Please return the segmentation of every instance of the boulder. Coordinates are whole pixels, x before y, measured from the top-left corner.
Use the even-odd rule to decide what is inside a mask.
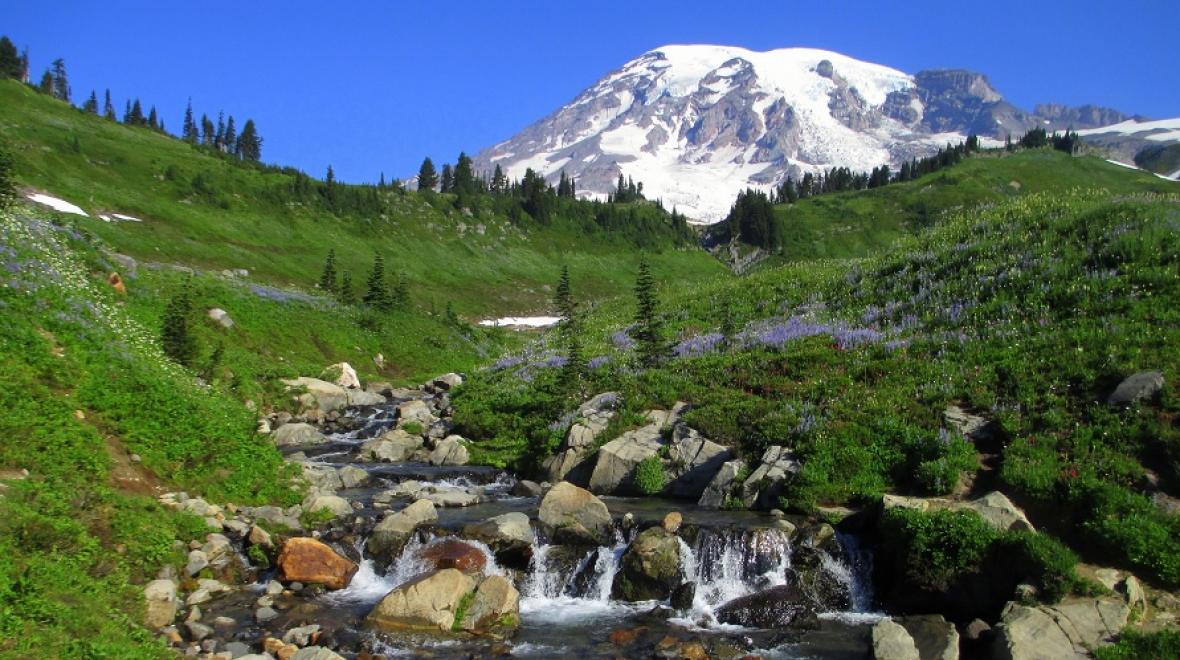
[[[366,390],[354,389],[347,389],[346,394],[349,407],[372,406],[378,406],[386,403],[386,398],[377,393]]]
[[[366,442],[361,446],[360,455],[363,460],[385,462],[401,462],[409,460],[415,452],[423,447],[424,442],[421,436],[408,433],[400,429],[395,429]]]
[[[554,454],[543,463],[542,468],[547,480],[551,482],[558,482],[564,480],[577,468],[583,464],[592,452],[597,438],[607,427],[620,401],[616,392],[607,392],[597,395],[584,403],[577,409],[575,421],[571,426],[562,444]]]
[[[431,484],[422,486],[414,497],[427,500],[439,507],[467,507],[486,501],[481,489],[477,487],[449,486]]]
[[[662,522],[662,526],[664,530],[670,534],[675,534],[679,529],[683,521],[683,517],[681,513],[674,511],[666,514]]]
[[[315,445],[327,442],[328,438],[321,433],[316,427],[306,423],[290,423],[280,426],[272,435],[277,447],[289,447]]]
[[[534,541],[534,535],[529,518],[526,514],[519,512],[510,512],[468,525],[463,528],[464,535],[473,539],[481,541],[498,553],[507,550],[530,548]]]
[[[452,568],[425,574],[399,586],[384,597],[366,618],[366,624],[385,630],[419,630],[450,631],[455,624],[461,601],[475,586],[474,580],[458,570]]]
[[[724,463],[734,458],[733,454],[725,447],[706,438],[693,429],[682,424],[675,426],[667,455],[668,470],[671,481],[668,492],[674,497],[696,500],[700,498]]]
[[[519,480],[513,486],[511,490],[511,495],[519,497],[540,497],[543,493],[541,486],[535,482],[528,480]]]
[[[634,493],[633,475],[638,464],[645,459],[659,455],[663,443],[661,427],[655,424],[649,425],[630,431],[607,443],[599,449],[596,463],[589,481],[589,488],[592,492],[601,494]]]
[[[960,638],[955,626],[940,615],[917,615],[899,618],[895,621],[904,627],[912,639],[922,660],[958,660]]]
[[[457,569],[469,575],[481,574],[486,565],[486,557],[480,549],[456,539],[445,539],[421,549],[418,553],[419,558],[431,564],[435,570],[451,568]]]
[[[718,608],[715,613],[719,622],[747,627],[769,629],[808,625],[812,625],[815,621],[814,612],[804,595],[793,585],[783,585],[770,588],[729,601]]]
[[[520,625],[519,606],[519,593],[509,580],[501,576],[494,575],[486,578],[480,583],[470,604],[460,622],[460,628],[473,632],[491,630],[504,632],[515,629]]]
[[[144,624],[147,628],[154,630],[171,624],[175,618],[179,602],[177,595],[177,585],[170,579],[157,579],[148,583],[144,590],[144,597],[146,601]]]
[[[301,468],[304,479],[308,482],[314,492],[330,494],[342,489],[344,485],[338,471],[330,466],[302,463]]]
[[[694,604],[696,589],[696,582],[685,582],[677,586],[670,596],[669,602],[672,608],[681,611],[690,610]]]
[[[302,388],[306,392],[297,397],[304,410],[318,410],[324,413],[341,410],[348,406],[348,398],[345,389],[333,383],[314,378],[301,377],[296,379],[282,381],[289,389]]]
[[[334,517],[338,518],[348,516],[353,513],[353,509],[349,501],[341,497],[334,495],[324,495],[311,495],[303,503],[304,510],[313,513],[326,510],[332,513]]]
[[[339,477],[343,488],[348,489],[356,488],[364,485],[369,482],[371,477],[367,471],[353,465],[346,465],[337,471]]]
[[[464,381],[463,377],[456,373],[448,373],[434,379],[431,384],[436,388],[445,391],[449,391],[461,385]]]
[[[1069,598],[1055,606],[1026,606],[1012,601],[1005,607],[998,626],[993,648],[993,657],[1011,660],[1088,657],[1088,650],[1111,642],[1127,624],[1131,607],[1121,599],[1107,598]]]
[[[944,410],[943,417],[946,424],[955,430],[969,441],[976,442],[986,441],[992,439],[997,435],[999,428],[995,422],[984,417],[976,415],[957,405],[950,405]]]
[[[920,660],[918,648],[906,628],[889,618],[884,618],[872,627],[873,656],[875,660]]]
[[[1119,407],[1126,407],[1138,401],[1155,397],[1163,388],[1165,384],[1165,379],[1163,373],[1158,371],[1144,371],[1132,375],[1123,380],[1108,397],[1107,401],[1108,405]]]
[[[390,560],[400,552],[417,526],[438,520],[434,505],[429,501],[420,499],[398,512],[389,514],[375,527],[368,540],[367,547],[371,555]]]
[[[764,452],[760,464],[742,484],[742,500],[748,508],[761,509],[770,509],[778,506],[778,499],[784,486],[801,469],[802,464],[789,449],[781,446],[771,446]]]
[[[321,626],[317,624],[311,624],[287,630],[282,637],[282,641],[287,644],[294,644],[300,647],[304,647],[309,645],[316,634],[321,630]]]
[[[568,482],[561,482],[551,488],[541,501],[538,517],[539,522],[552,540],[557,543],[604,545],[611,543],[614,531],[612,519],[606,505],[591,493]]]
[[[247,542],[252,546],[258,546],[265,549],[270,549],[274,547],[274,543],[269,532],[257,525],[253,525],[250,529],[249,533],[247,537]]]
[[[233,320],[225,310],[220,308],[210,308],[207,313],[209,318],[218,324],[223,328],[228,329],[234,326]]]
[[[745,462],[739,459],[723,462],[703,491],[698,501],[698,505],[705,508],[719,509],[724,506],[727,499],[733,495],[738,485],[737,477],[745,468]]]
[[[310,646],[298,650],[291,656],[290,660],[345,660],[342,656],[327,648],[318,646]]]
[[[973,510],[980,514],[988,523],[1002,531],[1016,530],[1035,531],[1035,529],[1022,510],[1015,506],[1004,494],[994,490],[975,500],[963,503],[953,508],[961,508]]]
[[[431,465],[466,465],[469,459],[468,450],[462,437],[457,435],[451,435],[438,442],[434,449],[430,454],[429,461]]]
[[[428,405],[422,400],[414,399],[403,403],[398,406],[397,411],[398,426],[399,428],[408,423],[414,423],[418,424],[425,429],[435,422],[437,418],[433,413]]]
[[[622,556],[618,570],[612,583],[611,595],[613,599],[631,601],[660,600],[667,599],[680,583],[680,540],[662,527],[652,527],[640,533],[629,546]]]
[[[358,375],[354,368],[348,362],[344,362],[331,365],[325,369],[325,375],[330,378],[333,383],[338,386],[347,389],[359,389],[361,385]]]
[[[289,538],[284,544],[277,560],[278,567],[285,581],[320,584],[330,589],[341,589],[346,587],[358,568],[355,563],[341,556],[328,546],[318,540],[306,537]]]

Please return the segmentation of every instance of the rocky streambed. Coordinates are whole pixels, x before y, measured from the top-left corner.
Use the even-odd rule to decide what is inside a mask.
[[[586,402],[559,453],[544,466],[553,483],[524,481],[506,470],[468,465],[468,442],[451,433],[449,391],[461,383],[459,375],[445,375],[417,389],[359,388],[342,371],[343,386],[310,378],[290,382],[301,392],[302,413],[274,415],[261,424],[312,486],[303,504],[288,508],[219,506],[179,493],[163,496],[165,504],[203,516],[216,531],[190,549],[188,564],[178,573],[166,570],[147,586],[148,624],[186,655],[229,658],[514,657],[712,657],[958,658],[960,646],[980,650],[1042,643],[1036,635],[1022,642],[1016,618],[1034,626],[1063,617],[1032,606],[1013,612],[1013,627],[998,634],[979,621],[974,648],[940,615],[889,618],[878,612],[872,589],[873,556],[852,523],[835,528],[825,522],[768,511],[718,509],[727,499],[751,506],[774,501],[775,489],[798,465],[783,448],[772,448],[751,474],[726,450],[677,422],[678,410],[650,412],[649,424],[591,450],[613,413],[610,394]],[[664,497],[628,496],[635,464],[654,455],[669,461]],[[1138,585],[1114,575],[1112,585],[1129,595],[1089,606],[1100,614],[1098,635],[1110,635],[1125,623]],[[1027,519],[1000,494],[973,505],[1002,524],[1028,525]],[[926,502],[894,497],[885,506],[931,506]],[[1060,648],[1076,651],[1073,638]]]

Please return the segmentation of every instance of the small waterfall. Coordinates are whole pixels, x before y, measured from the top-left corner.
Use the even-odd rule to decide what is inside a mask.
[[[695,581],[696,585],[691,618],[696,624],[711,625],[716,623],[713,613],[717,607],[731,600],[770,587],[786,584],[791,564],[791,544],[788,536],[779,530],[769,529],[728,529],[716,531],[702,529],[698,534],[694,548],[681,540],[681,570],[686,581]]]
[[[845,583],[849,592],[851,603],[851,610],[855,612],[869,612],[873,610],[875,596],[872,583],[873,557],[871,550],[862,546],[859,537],[852,534],[837,532],[837,540],[844,553],[844,562],[835,562],[843,568],[845,577]]]

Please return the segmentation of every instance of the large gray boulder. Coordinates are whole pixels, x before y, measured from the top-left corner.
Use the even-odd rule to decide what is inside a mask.
[[[1106,402],[1112,406],[1123,407],[1128,406],[1140,400],[1152,398],[1162,390],[1165,384],[1165,379],[1163,373],[1158,371],[1144,371],[1132,375],[1123,380],[1109,396]]]
[[[604,503],[588,491],[568,482],[561,482],[551,488],[541,501],[538,517],[539,523],[552,540],[557,543],[600,545],[607,545],[612,541],[614,532],[613,522],[609,511]]]
[[[620,565],[612,583],[611,596],[617,600],[633,601],[662,600],[668,598],[681,581],[680,570],[680,543],[678,538],[661,527],[652,527],[640,533],[628,547],[620,560]]]
[[[378,393],[365,390],[355,389],[347,389],[346,394],[349,407],[370,406],[376,406],[384,404],[386,400],[383,396]]]
[[[663,435],[666,429],[671,429],[686,406],[679,402],[671,411],[652,410],[645,413],[649,424],[628,432],[604,445],[599,449],[596,463],[589,481],[589,489],[598,494],[635,493],[633,480],[635,469],[642,460],[658,455],[665,444]]]
[[[469,453],[464,439],[457,435],[451,435],[439,441],[429,455],[429,461],[431,465],[439,466],[443,465],[456,466],[466,465],[469,459]]]
[[[314,426],[304,423],[290,423],[282,425],[274,432],[273,438],[277,447],[291,447],[315,445],[324,443],[329,440]]]
[[[530,547],[534,541],[534,535],[528,515],[520,512],[511,512],[492,517],[478,523],[473,523],[464,527],[463,532],[465,536],[483,542],[494,550],[515,547]]]
[[[741,485],[738,481],[738,476],[745,468],[745,462],[740,459],[734,459],[723,463],[715,474],[702,493],[698,501],[700,507],[718,509],[724,506],[727,499],[735,493],[736,488]]]
[[[1029,606],[1012,602],[1007,605],[1002,614],[993,648],[993,657],[1002,660],[1040,660],[1089,657],[1088,649],[1110,643],[1127,624],[1131,609],[1122,599],[1108,598],[1070,598],[1055,606]]]
[[[450,631],[455,624],[462,600],[476,586],[473,578],[454,568],[448,568],[420,576],[398,587],[385,596],[366,618],[366,624],[385,630],[395,631],[402,630]]]
[[[346,390],[338,385],[320,379],[307,377],[302,377],[291,380],[284,380],[283,383],[290,389],[302,388],[306,391],[297,398],[304,410],[317,409],[324,413],[342,410],[348,406],[348,396]]]
[[[363,460],[383,462],[401,462],[410,460],[414,453],[424,446],[424,441],[421,436],[408,433],[401,429],[395,429],[377,437],[365,442],[360,448],[360,455]]]
[[[896,508],[906,508],[925,512],[945,509],[956,510],[969,510],[978,513],[984,520],[997,529],[1003,531],[1036,531],[1024,512],[1000,491],[992,491],[977,499],[968,501],[953,500],[942,498],[927,498],[903,496],[887,494],[883,496],[882,505],[885,510]]]
[[[519,593],[509,580],[501,576],[495,575],[486,578],[478,586],[474,596],[459,625],[464,630],[475,632],[494,630],[501,634],[515,629],[520,625],[519,606]]]
[[[424,430],[439,420],[433,413],[429,405],[422,400],[414,399],[403,403],[398,406],[397,413],[397,424],[399,428],[403,427],[407,424],[412,423],[420,425]]]
[[[334,493],[343,488],[344,485],[339,473],[336,469],[326,465],[318,465],[303,463],[301,467],[304,478],[315,492],[322,493]]]
[[[918,648],[906,628],[886,617],[873,626],[872,632],[873,652],[874,660],[920,660]]]
[[[941,615],[916,615],[903,617],[895,620],[906,629],[917,648],[920,657],[924,660],[958,660],[960,637],[955,625],[949,622]]]
[[[381,522],[376,525],[367,542],[367,547],[371,555],[390,562],[402,549],[417,527],[424,524],[437,521],[438,517],[433,502],[420,499],[400,511],[386,515]]]
[[[672,481],[669,487],[669,493],[674,497],[698,500],[711,482],[723,464],[735,457],[729,449],[704,437],[695,430],[681,424],[675,427],[667,456],[668,473]]]
[[[608,392],[597,395],[585,402],[579,407],[575,421],[570,428],[562,444],[554,455],[545,460],[542,466],[546,481],[554,483],[564,480],[589,457],[592,451],[598,436],[606,429],[614,415],[619,402],[618,394],[614,392]]]
[[[742,499],[747,508],[770,509],[778,507],[778,499],[785,485],[803,466],[791,450],[781,446],[771,446],[764,452],[760,464],[742,484]]]
[[[783,585],[773,587],[728,601],[716,609],[718,622],[746,627],[772,629],[812,624],[815,620],[814,606],[797,585]]]
[[[146,601],[146,607],[144,623],[147,628],[154,630],[171,624],[175,618],[179,603],[176,583],[168,579],[157,579],[148,583],[144,590],[144,597]]]

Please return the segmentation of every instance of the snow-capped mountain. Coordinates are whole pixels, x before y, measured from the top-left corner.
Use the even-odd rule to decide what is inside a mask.
[[[982,75],[959,70],[921,72],[913,75],[825,50],[794,48],[758,52],[736,47],[673,44],[647,52],[597,82],[567,105],[508,140],[480,152],[475,159],[478,170],[490,172],[498,163],[510,178],[521,178],[528,168],[555,180],[562,171],[576,179],[579,195],[602,196],[613,191],[620,173],[644,184],[644,194],[703,222],[721,220],[741,188],[770,186],[790,177],[839,166],[864,172],[884,163],[895,167],[911,158],[927,155],[949,142],[958,143],[969,133],[1002,140],[1008,134],[1019,136],[1032,127],[1070,121],[1073,128],[1090,128],[1089,121],[1116,123],[1131,119],[1114,110],[1044,106],[1051,119],[1024,112],[1004,100]]]

